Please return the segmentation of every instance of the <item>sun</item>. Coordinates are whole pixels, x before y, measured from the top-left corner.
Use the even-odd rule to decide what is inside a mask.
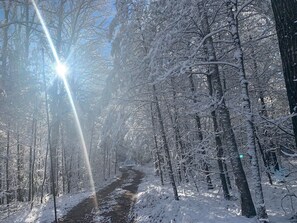
[[[68,73],[68,69],[67,65],[60,62],[58,63],[57,63],[55,68],[56,72],[59,77],[64,78],[66,77]]]

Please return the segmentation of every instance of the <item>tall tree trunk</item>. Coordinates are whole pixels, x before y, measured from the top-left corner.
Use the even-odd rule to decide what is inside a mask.
[[[235,57],[237,68],[238,66],[237,72],[239,76],[240,85],[241,89],[241,93],[243,108],[244,115],[246,120],[247,140],[248,153],[252,156],[252,171],[254,180],[255,188],[255,195],[257,215],[258,219],[262,222],[269,222],[265,206],[264,197],[262,189],[261,180],[261,176],[259,166],[258,157],[256,149],[255,135],[254,118],[251,107],[250,97],[249,96],[248,83],[245,72],[243,54],[239,35],[237,18],[235,16],[234,12],[237,8],[237,2],[227,0],[226,4],[228,12],[228,21],[230,30],[232,37],[233,43],[235,48],[234,59]]]
[[[64,194],[66,191],[66,183],[67,179],[66,166],[67,163],[66,162],[67,158],[66,160],[66,150],[65,146],[66,148],[65,142],[64,131],[61,131],[61,135],[62,153],[61,159],[62,173],[62,189]]]
[[[82,184],[81,179],[81,166],[80,161],[81,163],[80,154],[78,150],[77,157],[77,182],[78,188],[77,188],[80,192],[81,188],[81,182]]]
[[[241,212],[243,216],[249,217],[253,217],[257,214],[254,206],[249,188],[244,170],[240,159],[237,145],[231,122],[230,114],[225,102],[222,85],[220,77],[218,65],[214,64],[209,65],[209,74],[211,76],[213,91],[217,104],[216,103],[218,113],[219,121],[222,127],[223,132],[226,135],[225,140],[226,148],[227,148],[231,159],[231,163],[233,171],[235,178],[235,182],[238,189],[240,195],[241,207]],[[211,36],[205,40],[205,46],[207,50],[208,58],[210,62],[217,60],[212,38]],[[210,28],[207,19],[202,24],[204,27],[204,34],[206,35],[210,33]]]
[[[289,103],[290,108],[290,112],[295,115],[292,119],[293,127],[295,138],[296,148],[297,146],[297,84],[297,40],[296,36],[297,30],[297,12],[297,0],[271,0],[273,10],[276,23],[276,29],[278,37],[279,42],[279,46],[281,55],[285,81]]]
[[[108,176],[109,180],[111,176],[111,150],[110,152],[111,148],[112,147],[108,147],[110,148],[108,151]]]
[[[52,120],[51,135],[51,141],[50,145],[51,155],[53,157],[52,161],[53,167],[53,175],[54,179],[52,181],[54,182],[53,186],[52,191],[55,190],[55,194],[58,194],[58,180],[57,182],[58,176],[58,162],[57,164],[58,156],[59,137],[60,133],[60,121],[61,123],[60,117],[61,119],[59,110],[61,105],[61,99],[59,93],[61,89],[61,81],[58,79],[56,79],[53,84],[52,91],[52,97],[53,99],[51,105]],[[66,1],[65,0],[61,0],[58,12],[58,24],[56,32],[56,50],[59,55],[61,53],[62,41],[62,32],[64,17],[64,5]]]
[[[6,200],[7,204],[9,204],[11,199],[11,195],[9,189],[10,191],[10,183],[9,168],[10,152],[10,125],[8,125],[7,136],[6,154],[6,194],[7,192],[6,196]]]
[[[215,110],[213,109],[211,112],[212,122],[213,120],[213,125],[215,136],[216,147],[217,153],[217,160],[220,173],[220,178],[225,199],[230,200],[231,197],[229,191],[226,174],[225,175],[224,162],[224,154],[223,147],[220,135],[219,128],[218,124],[217,117]],[[213,97],[212,83],[211,79],[211,75],[208,75],[207,78],[208,78],[209,92],[210,96]]]
[[[114,174],[116,177],[118,165],[118,147],[115,148],[115,153],[114,168]]]
[[[177,163],[176,165],[178,178],[180,184],[182,181],[182,161],[183,163],[181,152],[179,146],[179,140],[177,134],[177,130],[175,122],[173,119],[171,112],[171,111],[167,102],[165,100],[165,105],[167,109],[168,115],[171,122],[172,127],[173,125],[174,135],[174,140],[176,156],[175,159]]]
[[[37,120],[35,119],[34,127],[33,144],[33,152],[32,156],[33,154],[32,161],[32,171],[31,169],[32,173],[31,172],[32,180],[32,185],[31,183],[32,191],[32,196],[31,200],[33,201],[34,197],[35,192],[34,187],[35,181],[34,174],[35,166],[36,154],[37,138]],[[33,203],[32,201],[32,206],[33,204]]]
[[[155,146],[155,152],[157,160],[157,167],[159,172],[161,184],[163,187],[164,183],[162,167],[162,164],[160,155],[159,146],[158,148],[157,134],[155,125],[155,121],[153,109],[153,104],[151,103],[150,107],[151,113],[151,117],[152,125],[153,135]]]
[[[95,122],[96,121],[92,122],[92,126],[90,136],[89,151],[88,156],[89,154],[89,161],[91,165],[92,163],[92,157],[93,153],[92,155],[93,150],[92,152],[93,144],[93,139],[95,126]]]
[[[31,28],[29,18],[30,0],[26,0],[25,11],[25,25],[26,23],[25,30],[25,39],[24,43],[25,47],[25,55],[24,57],[25,61],[25,65],[30,64],[28,63],[29,59],[29,55],[30,41],[30,36]]]
[[[1,59],[2,62],[1,67],[1,78],[4,91],[7,90],[7,77],[7,69],[8,51],[8,43],[9,35],[8,37],[9,27],[9,17],[10,9],[12,1],[4,1],[2,2],[4,10],[4,14],[3,29],[2,27],[3,33]]]
[[[107,164],[106,159],[106,154],[107,156],[106,152],[106,148],[107,150],[106,145],[107,147],[106,143],[103,143],[103,170],[102,168],[103,172],[103,176],[104,180],[108,180],[106,178],[106,162]]]
[[[171,160],[170,155],[169,147],[166,136],[165,129],[163,121],[160,107],[158,99],[156,92],[156,88],[154,84],[153,86],[153,93],[157,111],[157,114],[159,122],[161,132],[161,136],[163,141],[163,146],[165,154],[168,170],[170,182],[172,186],[173,191],[175,200],[179,200],[179,198],[175,181],[173,172]]]
[[[69,166],[67,170],[67,192],[69,193],[71,192],[72,178],[72,167],[73,163],[72,165],[73,161],[72,163],[73,157],[73,153],[71,153],[70,157],[70,161]]]
[[[4,173],[3,170],[3,166],[1,162],[0,164],[0,191],[3,191],[4,184],[3,183],[3,179],[4,175],[3,177]],[[1,196],[0,199],[0,204],[1,206],[4,202],[3,196]],[[3,151],[4,153],[4,149],[0,154],[3,156],[4,156]]]
[[[276,159],[272,160],[277,164],[278,162],[276,156],[276,152],[274,151],[266,150],[268,144],[269,146],[270,144],[272,139],[268,136],[268,132],[264,129],[263,133],[264,137],[264,150],[257,135],[255,135],[256,137],[256,141],[258,145],[264,165],[266,169],[266,173],[270,183],[272,186],[272,180],[270,172],[270,163],[267,158],[268,157],[272,156]],[[268,118],[268,112],[266,106],[264,95],[264,93],[262,89],[262,87],[259,76],[257,60],[256,61],[256,56],[253,44],[251,44],[250,43],[251,52],[251,56],[253,63],[253,76],[255,77],[256,85],[258,93],[258,97],[260,101],[260,115]],[[252,38],[250,35],[250,39],[251,43],[252,43]],[[268,138],[268,140],[267,141],[267,136]],[[274,154],[275,156],[272,155]]]
[[[19,127],[17,130],[17,201],[19,201],[23,202],[24,200],[23,196],[22,183],[22,158],[21,158],[23,154],[21,154],[21,146],[19,136]]]
[[[50,174],[51,184],[51,192],[53,196],[55,222],[57,222],[57,217],[56,198],[56,188],[55,190],[56,185],[55,183],[54,156],[52,146],[50,121],[49,114],[49,104],[47,91],[47,87],[45,75],[45,66],[44,49],[42,49],[42,65],[43,63],[42,69],[43,83],[44,87],[45,99],[45,109],[46,113],[47,129],[47,153],[49,149],[50,155],[50,168],[51,176]],[[47,155],[46,154],[45,164],[44,177],[42,186],[44,184],[46,177]],[[41,199],[42,201],[42,196]]]
[[[33,199],[33,194],[34,176],[34,169],[35,155],[36,139],[36,135],[37,121],[35,115],[36,117],[36,103],[35,106],[34,111],[33,113],[31,135],[31,141],[29,157],[29,186],[28,197],[28,201],[32,201]],[[35,104],[37,99],[35,96]]]
[[[174,78],[171,78],[171,84],[173,91],[173,104],[174,116],[174,120],[173,122],[174,126],[175,138],[176,142],[178,142],[180,150],[181,163],[180,164],[184,174],[185,180],[187,182],[188,182],[187,169],[185,159],[186,161],[185,150],[185,146],[182,140],[181,132],[180,128],[178,110],[176,104],[176,90]]]
[[[202,158],[202,167],[204,172],[206,176],[206,180],[208,188],[208,189],[212,189],[214,188],[210,177],[209,165],[206,161],[206,159],[205,155],[206,155],[205,149],[203,146],[201,149],[202,152],[201,153],[203,157]],[[203,141],[203,136],[202,131],[200,118],[198,114],[199,113],[195,113],[194,118],[196,123],[197,131],[197,137],[201,144]],[[196,91],[196,89],[192,73],[189,75],[189,79],[191,87],[191,91],[193,95],[193,101],[195,105],[197,103],[197,99],[195,95]]]

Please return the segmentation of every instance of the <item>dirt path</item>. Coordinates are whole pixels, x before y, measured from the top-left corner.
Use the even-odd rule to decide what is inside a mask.
[[[68,214],[59,220],[60,223],[75,223],[92,223],[96,222],[105,223],[130,223],[134,222],[130,214],[131,209],[135,200],[135,196],[143,175],[140,171],[132,170],[128,170],[123,172],[122,177],[111,184],[105,188],[99,191],[96,195],[98,203],[98,209],[95,208],[94,198],[88,198],[70,210]]]

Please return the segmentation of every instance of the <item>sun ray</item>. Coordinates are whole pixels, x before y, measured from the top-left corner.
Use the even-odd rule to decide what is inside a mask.
[[[36,0],[32,0],[32,3],[36,12],[38,18],[42,26],[43,32],[44,30],[45,35],[50,47],[55,60],[56,64],[62,68],[63,75],[59,75],[63,82],[65,89],[67,93],[68,97],[73,113],[77,129],[79,135],[85,162],[87,167],[91,189],[94,194],[94,201],[95,207],[96,209],[98,207],[98,203],[96,197],[96,193],[95,186],[90,163],[87,149],[84,136],[81,125],[80,121],[74,101],[72,95],[70,87],[67,80],[66,74],[67,66],[60,61],[59,57],[57,52],[50,34],[48,30],[45,22],[41,14],[35,1]],[[63,65],[63,68],[60,66]]]

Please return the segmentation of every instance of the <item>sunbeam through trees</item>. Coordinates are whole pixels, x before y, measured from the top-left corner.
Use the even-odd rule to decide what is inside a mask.
[[[153,223],[157,222],[172,223],[247,223],[260,222],[284,223],[297,222],[297,181],[297,13],[297,0],[289,0],[90,0],[1,0],[0,5],[0,222],[76,222]]]

